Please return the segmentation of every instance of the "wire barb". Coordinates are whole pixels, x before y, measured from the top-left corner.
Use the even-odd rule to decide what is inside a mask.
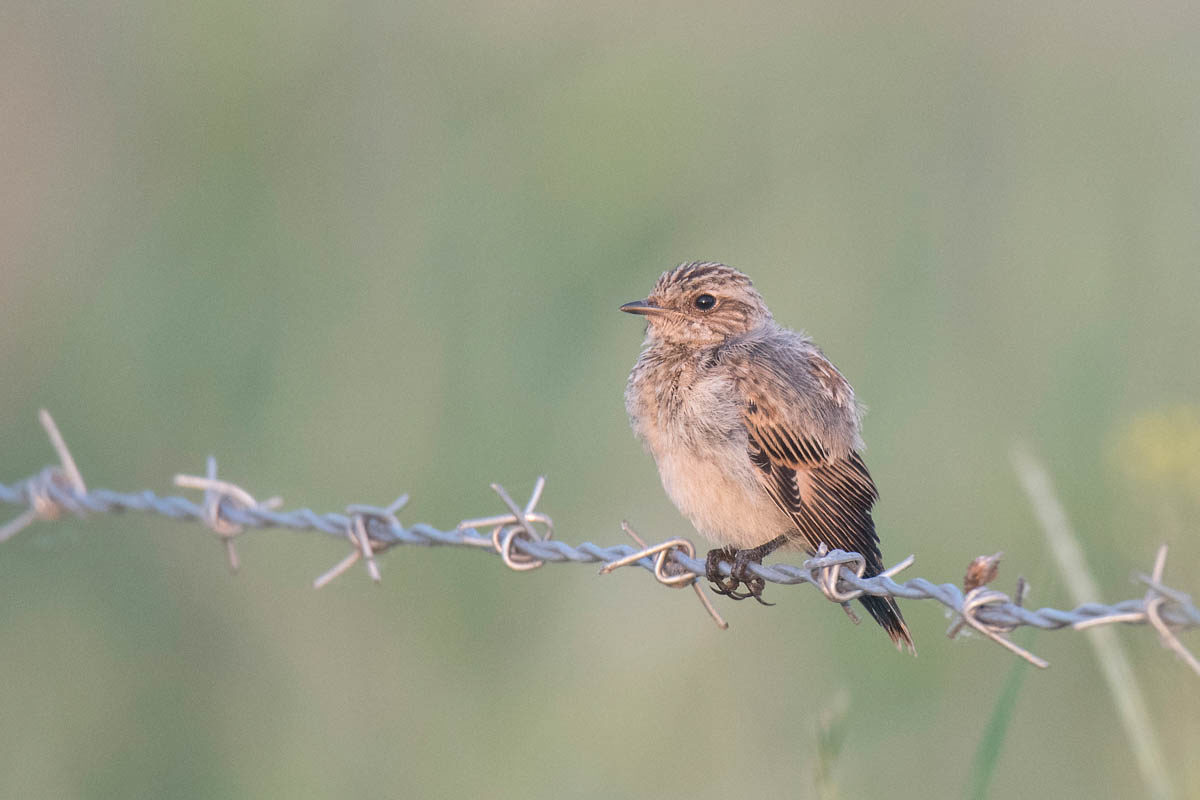
[[[837,550],[832,551],[822,542],[814,556],[804,562],[803,568],[809,571],[810,582],[832,602],[839,604],[853,624],[858,625],[861,621],[849,602],[864,594],[865,590],[853,587],[842,580],[844,574],[853,576],[861,580],[865,574],[866,560],[861,554]],[[879,576],[890,578],[913,564],[916,556],[911,555],[890,568],[881,572]]]
[[[663,586],[676,587],[691,585],[704,608],[720,629],[728,629],[728,624],[718,612],[698,582],[699,574],[683,567],[677,562],[667,560],[673,551],[680,551],[688,558],[695,558],[695,547],[688,539],[677,538],[649,547],[627,521],[622,521],[621,527],[642,549],[611,562],[606,563],[598,573],[607,574],[618,568],[634,564],[655,555],[653,563],[653,575]]]
[[[543,565],[544,561],[520,552],[514,552],[513,547],[518,538],[525,542],[540,543],[553,539],[554,527],[550,517],[534,510],[540,499],[545,486],[545,476],[538,476],[530,499],[524,508],[519,507],[502,486],[493,482],[490,487],[510,510],[511,514],[461,521],[457,527],[461,529],[495,526],[491,536],[492,545],[506,566],[515,571],[525,571],[535,569]],[[540,535],[533,523],[539,523],[545,527],[545,533]]]
[[[250,493],[235,484],[218,479],[216,458],[210,455],[207,460],[206,473],[204,477],[178,474],[174,478],[174,485],[182,487],[204,490],[204,521],[223,541],[230,569],[236,573],[241,566],[234,542],[235,537],[243,532],[243,526],[231,522],[222,516],[222,504],[226,501],[241,509],[263,509],[272,510],[282,506],[284,500],[276,495],[260,503]]]
[[[1157,631],[1163,644],[1177,654],[1196,674],[1200,677],[1200,661],[1182,645],[1175,633],[1163,619],[1159,610],[1168,602],[1191,605],[1191,598],[1187,595],[1164,586],[1162,582],[1164,573],[1168,547],[1163,543],[1157,552],[1152,574],[1139,576],[1140,581],[1148,587],[1145,599],[1145,616],[1150,625]]]
[[[39,519],[47,521],[57,519],[64,508],[81,517],[84,513],[83,507],[75,501],[72,495],[83,496],[87,494],[87,488],[67,445],[51,415],[46,409],[39,409],[39,420],[59,458],[59,465],[47,467],[18,485],[28,507],[25,511],[0,527],[0,544],[20,532]]]
[[[1044,669],[1050,667],[1048,662],[1016,644],[1001,634],[1010,632],[1016,626],[982,622],[977,615],[977,611],[984,606],[1000,604],[1013,604],[1007,594],[980,586],[969,591],[963,601],[961,612],[961,620],[993,641],[1038,667]],[[948,634],[953,638],[961,626],[953,626]]]
[[[382,540],[373,540],[370,535],[370,522],[376,521],[388,527],[402,527],[395,514],[407,504],[409,498],[407,494],[403,494],[387,507],[382,508],[365,505],[348,505],[346,511],[350,516],[347,525],[346,534],[355,549],[350,554],[329,570],[314,580],[313,585],[318,590],[346,571],[365,555],[368,575],[378,584],[381,580],[381,574],[374,556],[396,543]]]

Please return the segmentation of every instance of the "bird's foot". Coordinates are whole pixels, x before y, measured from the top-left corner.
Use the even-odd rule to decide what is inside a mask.
[[[712,590],[718,594],[729,595],[737,588],[738,582],[732,578],[726,579],[721,576],[719,566],[722,561],[730,561],[736,556],[736,551],[731,545],[723,548],[712,549],[708,552],[706,558],[706,569],[705,576],[712,584]]]
[[[706,559],[706,578],[713,583],[711,587],[715,593],[739,600],[752,597],[761,604],[770,606],[775,604],[763,600],[761,595],[765,587],[765,580],[749,572],[748,568],[750,564],[760,564],[765,553],[759,548],[736,550],[731,546],[709,550]],[[722,561],[728,561],[732,564],[728,579],[721,575],[719,568]],[[744,586],[746,591],[739,591]]]

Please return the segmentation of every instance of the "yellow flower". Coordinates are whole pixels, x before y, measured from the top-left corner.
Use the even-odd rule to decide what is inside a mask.
[[[1156,489],[1179,490],[1200,500],[1200,405],[1188,404],[1137,416],[1117,434],[1112,452],[1117,464],[1127,478]]]

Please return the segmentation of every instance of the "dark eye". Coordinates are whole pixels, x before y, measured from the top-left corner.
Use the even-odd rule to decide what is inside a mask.
[[[713,295],[705,293],[697,296],[693,301],[696,308],[702,311],[706,311],[712,309],[716,303],[716,299]]]

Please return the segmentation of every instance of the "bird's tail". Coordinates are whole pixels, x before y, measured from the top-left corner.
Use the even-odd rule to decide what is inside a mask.
[[[902,650],[906,647],[915,656],[916,650],[907,626],[894,598],[881,596],[863,595],[858,599],[880,626],[884,628],[898,649]]]

